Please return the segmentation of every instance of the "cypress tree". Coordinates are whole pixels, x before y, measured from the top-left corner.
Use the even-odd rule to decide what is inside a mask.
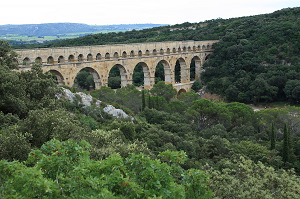
[[[152,107],[151,101],[151,97],[149,93],[148,100],[148,106],[150,110]]]
[[[145,90],[142,90],[142,111],[145,109],[146,105],[145,92]]]
[[[289,131],[286,124],[284,126],[283,142],[283,149],[282,156],[283,160],[285,163],[289,161],[290,159],[290,138]]]
[[[271,140],[271,145],[270,149],[272,150],[275,149],[276,139],[275,131],[274,127],[274,123],[272,123],[271,130],[271,138],[270,142]]]

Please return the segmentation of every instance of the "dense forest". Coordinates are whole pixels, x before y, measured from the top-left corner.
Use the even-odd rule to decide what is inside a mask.
[[[92,35],[51,45],[81,45],[99,44],[103,42],[116,43],[195,39],[193,40],[220,39],[219,43],[214,46],[215,51],[205,64],[205,72],[201,74],[201,80],[205,90],[224,96],[224,101],[203,99],[194,91],[178,94],[171,85],[158,80],[152,89],[139,91],[132,85],[116,89],[102,87],[98,90],[82,91],[93,96],[92,105],[86,106],[75,88],[69,88],[77,99],[72,101],[64,97],[64,89],[57,85],[52,74],[43,74],[40,65],[34,65],[29,72],[16,72],[13,59],[16,55],[7,42],[0,41],[0,194],[1,198],[172,198],[236,198],[240,199],[251,198],[298,199],[300,194],[300,108],[296,106],[286,106],[279,108],[268,108],[257,111],[242,102],[256,102],[289,101],[294,105],[298,104],[299,76],[299,29],[299,8],[281,10],[270,14],[224,20],[220,19],[194,24],[187,23],[174,26],[122,33]],[[122,109],[132,117],[119,119],[105,112],[104,107],[109,104]],[[200,87],[193,86],[196,92]],[[90,76],[85,70],[84,76]],[[120,75],[115,71],[114,77]],[[95,102],[101,100],[100,105]]]

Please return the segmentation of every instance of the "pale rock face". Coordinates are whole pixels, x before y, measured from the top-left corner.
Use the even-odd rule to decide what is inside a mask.
[[[117,109],[113,106],[112,105],[108,105],[103,109],[104,111],[105,112],[117,118],[122,118],[126,119],[127,118],[131,118],[132,121],[133,119],[133,118],[129,116],[121,109]]]
[[[74,102],[76,95],[79,95],[81,99],[79,103],[83,105],[83,107],[87,107],[92,105],[93,99],[91,95],[86,94],[82,92],[72,93],[70,90],[63,88],[63,95],[61,96],[56,96],[59,98],[64,97],[70,101],[70,102]],[[129,119],[133,120],[133,118],[125,113],[124,111],[120,109],[116,109],[115,107],[111,105],[107,105],[104,109],[103,107],[103,111],[115,117],[116,118],[121,118],[125,119],[129,118]],[[101,101],[99,100],[98,99],[95,103],[96,107],[100,107]]]

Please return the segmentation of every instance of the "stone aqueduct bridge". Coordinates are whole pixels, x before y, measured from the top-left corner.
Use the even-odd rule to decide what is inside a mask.
[[[195,60],[195,77],[199,77],[203,64],[209,54],[212,53],[212,44],[219,41],[214,40],[209,41],[177,41],[163,42],[141,43],[110,45],[85,46],[73,47],[46,48],[36,49],[16,50],[19,56],[18,60],[19,66],[19,70],[29,70],[33,63],[42,63],[43,72],[50,71],[56,75],[59,84],[70,86],[74,86],[76,76],[82,69],[86,68],[93,76],[96,89],[100,88],[100,86],[108,86],[108,81],[109,73],[112,67],[116,65],[120,70],[122,87],[132,83],[134,69],[139,63],[143,66],[144,80],[144,88],[148,89],[152,88],[155,82],[155,70],[158,63],[162,63],[164,67],[165,82],[173,85],[178,90],[183,89],[186,91],[190,90],[192,82],[190,79],[190,63]],[[180,83],[175,83],[175,67],[177,60],[180,64],[180,71],[181,79]]]

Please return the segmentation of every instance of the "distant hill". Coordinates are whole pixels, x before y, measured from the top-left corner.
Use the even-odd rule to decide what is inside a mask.
[[[90,34],[104,32],[102,33],[113,32],[120,32],[129,31],[134,29],[139,30],[161,26],[165,24],[131,24],[109,25],[90,25],[78,23],[46,23],[44,24],[34,24],[12,25],[0,25],[0,39],[4,40],[21,41],[34,41],[32,40],[39,41],[35,43],[41,43],[47,40],[74,38],[85,35]],[[10,42],[14,44],[19,42]]]

